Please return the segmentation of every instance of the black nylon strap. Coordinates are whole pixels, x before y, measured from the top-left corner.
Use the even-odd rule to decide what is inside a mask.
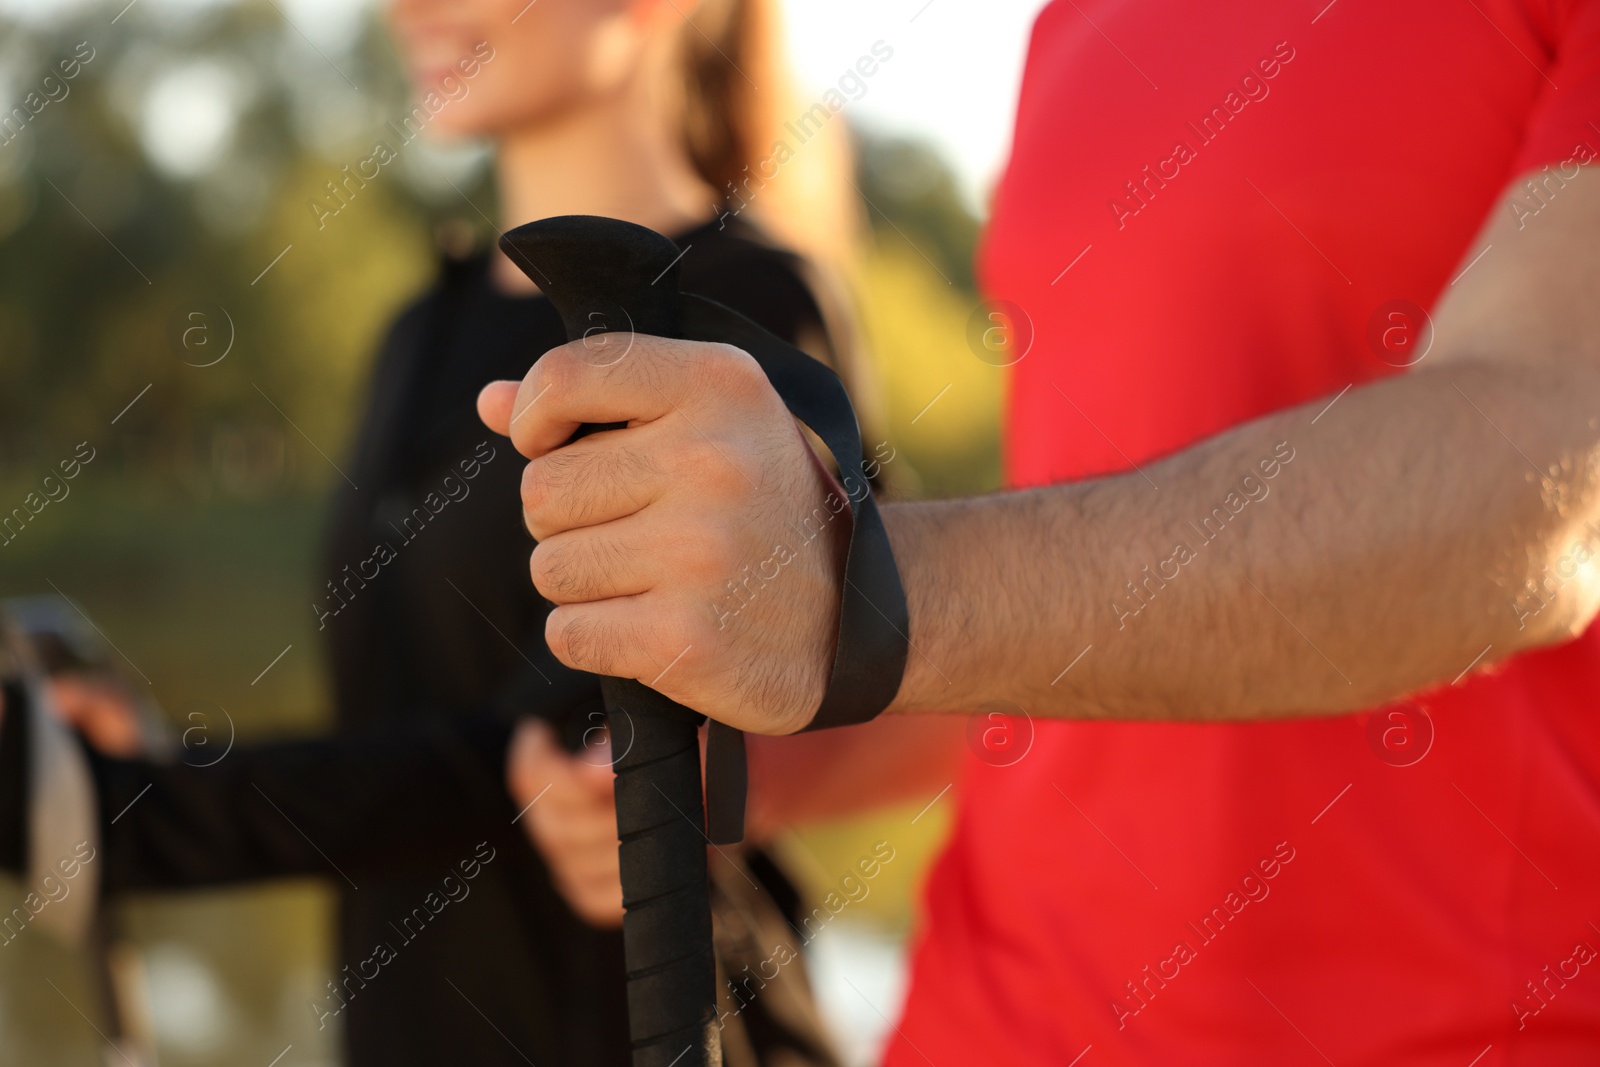
[[[680,293],[680,326],[685,337],[734,345],[754,357],[791,413],[813,431],[832,453],[852,516],[834,662],[825,694],[808,730],[857,724],[874,718],[893,700],[903,677],[909,649],[907,604],[888,536],[868,482],[860,467],[864,454],[857,419],[843,383],[830,368],[782,341],[735,311],[707,298]],[[819,521],[832,520],[828,512]]]
[[[743,839],[748,785],[748,766],[743,732],[712,719],[707,727],[705,800],[707,812],[707,836],[714,845],[737,844]]]

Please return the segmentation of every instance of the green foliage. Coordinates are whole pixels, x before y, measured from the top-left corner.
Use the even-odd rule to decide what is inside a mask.
[[[977,358],[967,345],[965,328],[978,298],[942,280],[908,239],[892,230],[878,235],[865,259],[857,316],[875,361],[885,396],[892,444],[903,450],[916,474],[918,496],[943,497],[990,490],[999,484],[998,412],[1004,373]]]
[[[369,30],[335,59],[323,60],[267,5],[209,8],[192,19],[134,8],[113,27],[100,9],[48,25],[0,24],[1,107],[12,107],[51,73],[70,91],[42,108],[0,151],[0,461],[13,468],[44,464],[77,440],[115,441],[116,461],[132,475],[199,489],[266,491],[321,488],[337,475],[315,449],[338,456],[352,424],[350,412],[378,334],[399,303],[427,282],[434,257],[426,237],[442,219],[482,220],[465,195],[488,201],[485,174],[459,174],[446,203],[426,180],[426,166],[390,167],[320,230],[310,205],[343,164],[370,151],[371,131],[404,108],[405,92],[381,37]],[[225,469],[229,448],[242,436],[266,441],[281,461],[258,466],[252,486]],[[183,79],[212,87],[219,113],[162,110],[163,88]],[[172,158],[170,128],[219,127],[210,159]],[[69,81],[56,68],[82,41],[94,54]],[[147,384],[152,387],[111,431],[110,422]],[[199,368],[222,350],[231,335],[233,347],[219,364]],[[206,147],[203,130],[187,142]]]
[[[869,207],[868,216],[874,231],[881,236],[893,234],[917,248],[933,272],[966,295],[975,292],[973,258],[980,226],[965,206],[953,173],[928,143],[897,137],[857,136],[858,186]]]

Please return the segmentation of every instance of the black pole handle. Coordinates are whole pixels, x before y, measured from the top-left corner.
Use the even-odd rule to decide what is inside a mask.
[[[602,678],[602,688],[614,750],[615,786],[623,895],[628,1007],[634,1067],[721,1067],[720,1031],[716,1028],[716,976],[710,910],[698,732],[701,716],[631,679]],[[625,358],[634,332],[679,337],[678,246],[652,230],[615,219],[567,215],[523,225],[503,235],[500,247],[540,288],[561,315],[569,340],[589,340],[597,363]],[[603,427],[587,426],[580,435]]]

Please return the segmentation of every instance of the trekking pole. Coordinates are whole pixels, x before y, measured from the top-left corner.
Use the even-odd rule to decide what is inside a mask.
[[[842,384],[832,371],[729,309],[678,289],[677,265],[683,254],[669,238],[619,219],[565,215],[520,226],[501,237],[501,248],[540,288],[561,316],[569,341],[613,334],[597,349],[606,363],[626,358],[634,333],[735,344],[756,358],[790,411],[821,438],[837,462],[852,515],[836,655],[827,691],[810,729],[867,721],[889,704],[904,672],[908,625],[904,596],[886,534],[861,468],[862,448],[855,416]],[[601,678],[612,743],[623,899],[627,998],[634,1067],[721,1067],[706,845],[737,843],[743,835],[746,771],[742,733],[715,721],[709,726],[704,804],[702,794],[698,729],[705,718],[632,679]],[[584,426],[577,436],[614,426]]]

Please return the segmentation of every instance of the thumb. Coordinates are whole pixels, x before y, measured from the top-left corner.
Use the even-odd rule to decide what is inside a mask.
[[[481,390],[477,400],[477,410],[480,418],[489,429],[503,436],[509,436],[513,407],[518,393],[519,383],[512,381],[496,381],[488,384]]]
[[[508,791],[521,803],[525,803],[565,773],[563,754],[559,752],[551,727],[541,719],[524,719],[517,725],[507,752],[506,774]]]

